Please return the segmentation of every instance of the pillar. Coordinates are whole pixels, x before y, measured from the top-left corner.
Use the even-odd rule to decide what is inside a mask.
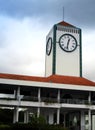
[[[80,122],[81,126],[81,130],[85,130],[85,114],[83,110],[81,112],[81,124]]]
[[[48,122],[49,124],[53,124],[54,122],[54,109],[48,109],[48,111],[46,112],[48,116]]]
[[[89,92],[88,99],[89,104],[91,104],[91,92]]]
[[[38,100],[40,103],[41,99],[41,94],[40,90],[42,89],[38,88]]]
[[[20,86],[18,86],[17,90],[14,90],[14,93],[15,97],[18,101],[18,107],[20,104],[20,99],[21,101],[20,96]]]
[[[15,107],[13,113],[13,123],[14,123],[18,122],[19,118],[19,108],[17,107]]]
[[[28,123],[29,121],[29,115],[28,110],[24,112],[24,123]]]
[[[41,94],[40,90],[42,89],[38,88],[38,100],[40,103],[41,99]],[[40,115],[40,105],[37,109],[37,117],[41,116]]]
[[[58,88],[58,92],[57,99],[58,103],[60,103],[60,90]]]
[[[37,111],[37,117],[41,116],[40,115],[40,108],[38,106]]]
[[[53,112],[49,113],[49,124],[53,124],[54,122],[53,118],[54,120],[53,116]]]
[[[66,119],[65,121],[66,117],[66,113],[64,113],[64,128],[66,125]]]
[[[88,121],[89,125],[89,129],[87,130],[91,130],[91,110],[89,108],[88,113],[88,119],[89,123]]]
[[[60,122],[60,108],[58,108],[57,111],[57,124],[61,123]]]

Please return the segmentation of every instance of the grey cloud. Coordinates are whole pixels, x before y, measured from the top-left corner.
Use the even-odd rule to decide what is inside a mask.
[[[4,35],[0,32],[0,49],[5,47],[6,45],[5,39]]]
[[[8,15],[10,16],[19,18],[26,17],[36,16],[37,14],[37,16],[42,15],[45,13],[47,13],[50,9],[50,7],[52,4],[53,3],[48,0],[47,1],[41,0],[42,1],[36,0],[15,0],[17,1],[9,0],[0,0],[0,13],[3,14]]]
[[[33,13],[33,9],[32,5],[33,7],[33,2],[29,0],[15,0],[17,1],[9,0],[0,0],[0,10],[1,14],[5,15],[3,14],[8,15],[14,17],[20,17],[29,16]]]
[[[53,21],[51,20],[55,19],[55,21],[59,21],[61,19],[62,21],[62,9],[64,5],[65,13],[65,17],[66,21],[71,21],[75,24],[77,24],[83,26],[93,26],[95,22],[95,16],[94,18],[95,10],[95,0],[71,0],[52,0],[53,1],[49,0],[45,1],[45,0],[14,0],[16,1],[10,0],[0,0],[0,10],[1,14],[9,15],[9,16],[18,18],[31,17],[40,17],[45,21],[50,20],[48,21]]]
[[[95,28],[95,23],[94,25],[95,21],[95,16],[94,18],[95,10],[95,1],[93,0],[81,0],[79,1],[73,0],[73,2],[71,2],[69,6],[66,4],[67,9],[66,7],[67,13],[66,12],[68,19],[72,20],[74,23],[74,21],[82,26],[84,26],[88,28],[89,27],[87,26],[92,27],[94,26]]]

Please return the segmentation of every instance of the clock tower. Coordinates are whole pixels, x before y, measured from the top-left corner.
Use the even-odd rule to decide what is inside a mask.
[[[82,77],[82,55],[81,38],[81,29],[78,28],[66,22],[63,21],[59,23],[54,25],[50,32],[48,34],[46,38],[46,53],[45,70],[45,75],[48,76],[52,75],[53,74],[69,76],[75,76]]]

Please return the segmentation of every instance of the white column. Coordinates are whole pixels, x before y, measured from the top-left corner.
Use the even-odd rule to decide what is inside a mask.
[[[28,110],[24,112],[24,123],[28,123],[29,121],[29,115]]]
[[[91,130],[91,110],[89,108],[88,112],[88,116],[89,126],[89,130]],[[88,99],[89,104],[91,104],[91,92],[89,90],[89,94]]]
[[[49,114],[49,124],[53,124],[54,123],[53,118],[53,112],[52,112],[50,113]]]
[[[40,108],[38,106],[37,111],[37,117],[41,116],[40,115]]]
[[[66,114],[65,112],[64,115],[64,128],[66,125],[66,120],[65,122]]]
[[[84,130],[85,128],[85,115],[84,111],[81,111],[81,130]]]
[[[57,111],[57,124],[61,123],[59,122],[60,120],[60,108],[58,108]]]
[[[17,94],[17,99],[19,99],[20,95],[20,87],[18,85]]]
[[[41,99],[41,91],[40,90],[42,89],[38,88],[38,100],[40,103]]]
[[[92,115],[92,130],[95,130],[95,115]]]
[[[38,100],[40,103],[41,99],[41,94],[40,90],[42,89],[38,88]],[[40,115],[40,105],[37,109],[37,117],[41,116]]]
[[[14,90],[14,98],[16,98],[16,90]]]
[[[20,86],[18,86],[17,90],[14,90],[14,93],[15,97],[18,101],[18,107],[20,104]]]
[[[19,116],[19,108],[17,107],[14,108],[13,119],[13,123],[14,123],[18,122]]]
[[[60,102],[60,90],[58,88],[58,93],[57,98],[59,104]]]
[[[26,111],[24,111],[24,123],[27,123]]]
[[[89,126],[89,130],[91,130],[91,110],[89,108],[88,112],[88,116]]]
[[[48,109],[48,111],[46,112],[48,116],[48,122],[49,124],[53,124],[54,122],[54,109]]]
[[[91,92],[89,92],[88,99],[89,104],[91,104]]]

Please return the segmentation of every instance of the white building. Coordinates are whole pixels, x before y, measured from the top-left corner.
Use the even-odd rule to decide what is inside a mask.
[[[45,73],[46,77],[42,77],[26,76],[22,75],[6,74],[0,74],[0,93],[11,95],[9,94],[13,95],[12,96],[8,98],[1,97],[0,100],[0,106],[3,107],[10,107],[14,108],[14,112],[13,121],[14,123],[19,121],[19,110],[20,108],[24,108],[24,122],[28,122],[29,120],[29,114],[32,113],[37,113],[38,116],[43,115],[48,123],[51,124],[57,123],[55,124],[64,124],[65,127],[75,127],[76,130],[94,130],[94,123],[95,117],[94,119],[95,107],[95,83],[89,80],[82,77],[82,52],[81,33],[81,29],[78,28],[70,24],[63,21],[61,23],[55,24],[47,36],[46,41],[46,64]]]

